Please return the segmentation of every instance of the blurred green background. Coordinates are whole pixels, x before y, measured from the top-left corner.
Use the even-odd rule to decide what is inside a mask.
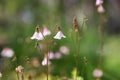
[[[55,40],[56,44],[56,45],[52,47],[53,52],[57,52],[61,46],[67,46],[69,49],[69,54],[67,55],[62,54],[62,57],[59,59],[55,59],[51,60],[52,64],[51,65],[51,76],[53,76],[53,80],[66,80],[61,78],[64,78],[62,77],[72,78],[72,72],[76,66],[76,62],[75,58],[76,54],[76,47],[74,46],[80,46],[79,51],[79,55],[80,55],[77,60],[78,64],[77,66],[78,68],[79,75],[81,75],[84,79],[85,80],[95,80],[93,76],[93,70],[97,67],[98,63],[100,42],[99,38],[98,27],[100,25],[104,26],[104,35],[103,58],[101,66],[101,68],[103,72],[103,76],[100,80],[120,80],[120,61],[119,63],[120,57],[120,23],[120,15],[119,17],[120,11],[119,9],[120,5],[119,6],[120,2],[119,0],[104,0],[104,1],[103,5],[105,9],[105,13],[103,13],[104,19],[101,19],[101,13],[100,15],[97,11],[97,7],[95,5],[95,0],[0,0],[0,53],[5,47],[11,48],[14,52],[14,56],[10,58],[7,58],[0,55],[0,71],[3,75],[3,79],[1,80],[16,80],[15,69],[17,66],[22,65],[25,69],[25,74],[27,78],[29,74],[30,75],[32,76],[33,80],[44,80],[43,77],[46,73],[46,67],[41,65],[41,63],[44,57],[43,53],[40,52],[35,46],[36,41],[35,40],[31,40],[30,38],[33,34],[35,30],[36,25],[39,24],[41,29],[43,25],[44,25],[54,33],[57,33],[57,28],[55,32],[54,29],[56,25],[56,24],[60,25],[64,34],[65,34],[67,38],[59,41],[60,40]],[[72,34],[73,28],[73,21],[72,21],[74,16],[76,16],[78,21],[79,27],[82,23],[82,21],[84,17],[85,17],[89,18],[85,25],[85,29],[83,32],[80,42],[77,43],[73,40],[75,36],[76,35]],[[32,63],[33,59],[38,60],[37,65],[38,63],[39,67],[34,66]],[[88,64],[86,65],[85,66],[83,57],[86,57]],[[85,68],[83,74],[81,74],[83,69],[84,68]]]

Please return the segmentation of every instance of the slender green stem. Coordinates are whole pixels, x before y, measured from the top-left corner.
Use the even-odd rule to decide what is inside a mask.
[[[49,74],[49,62],[48,64],[49,58],[49,54],[48,52],[47,59],[47,80],[48,80]]]
[[[86,57],[83,57],[83,63],[84,61],[82,72],[81,76],[83,76],[84,73],[86,69],[86,65],[88,64],[88,61]]]
[[[16,74],[17,74],[17,79],[20,80],[18,71]]]
[[[102,63],[103,52],[104,40],[103,42],[104,38],[103,40],[104,33],[103,28],[102,26],[99,27],[99,31],[100,43],[100,49],[99,62],[98,66],[99,68]]]
[[[47,60],[47,80],[49,80],[50,68],[49,63],[49,59],[50,49],[50,45],[49,43],[47,50],[48,48]]]
[[[100,44],[100,48],[99,61],[98,67],[100,67],[102,64],[103,57],[103,53],[104,41],[104,26],[103,25],[106,21],[105,16],[102,14],[100,15],[101,19],[102,23],[101,21],[101,26],[97,27],[99,28],[98,31],[99,29],[99,34]]]
[[[76,53],[75,57],[76,67],[76,73],[77,71],[75,80],[77,80],[77,77],[79,73],[78,70],[78,66],[79,68],[78,63],[79,59],[80,55],[79,56],[80,43],[80,38],[79,40],[80,36],[80,35],[78,31],[76,32],[75,33],[75,50],[76,48],[75,53]]]

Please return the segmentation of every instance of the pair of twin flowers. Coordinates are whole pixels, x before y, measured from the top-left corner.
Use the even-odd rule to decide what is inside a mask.
[[[36,27],[36,29],[32,37],[30,38],[33,39],[40,40],[44,40],[45,36],[52,34],[51,33],[51,32],[48,28],[44,26],[43,30],[41,32],[38,24]],[[57,39],[59,39],[66,38],[66,37],[63,33],[60,27],[58,27],[58,31],[57,34],[52,38]]]
[[[36,29],[32,37],[31,38],[31,39],[42,40],[46,37],[45,36],[52,34],[51,33],[51,32],[48,28],[44,26],[43,30],[41,32],[38,24],[36,28]],[[59,40],[63,38],[67,38],[66,37],[63,33],[60,27],[58,27],[58,31],[57,34],[52,38],[56,39],[60,39]],[[81,31],[79,29],[78,23],[76,17],[76,15],[73,19],[73,26],[76,32],[77,32]],[[86,20],[87,22],[87,18],[85,16],[83,19],[83,25]]]

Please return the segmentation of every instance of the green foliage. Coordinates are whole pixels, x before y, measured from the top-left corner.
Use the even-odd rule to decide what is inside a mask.
[[[75,12],[74,11],[76,10],[80,10],[75,7],[76,8],[71,14],[69,13],[69,9],[64,5],[68,3],[66,3],[62,0],[30,0],[4,0],[0,1],[0,48],[1,52],[4,47],[9,47],[13,49],[15,53],[13,57],[11,58],[5,58],[1,56],[0,57],[0,70],[3,74],[3,76],[2,80],[17,80],[15,70],[16,67],[20,65],[24,66],[25,69],[24,74],[26,75],[25,78],[27,80],[29,75],[31,75],[33,79],[38,80],[46,80],[47,67],[42,65],[41,63],[44,57],[45,52],[35,47],[36,45],[36,40],[31,40],[30,38],[33,34],[35,30],[36,25],[39,24],[42,31],[43,25],[45,25],[49,28],[52,33],[53,34],[47,37],[46,36],[46,40],[49,44],[45,43],[45,41],[39,41],[39,43],[44,43],[49,46],[50,43],[50,48],[54,53],[59,51],[60,47],[64,45],[68,47],[70,51],[68,55],[62,54],[62,58],[58,59],[55,59],[51,60],[52,64],[50,66],[50,70],[49,80],[70,80],[74,79],[81,80],[92,80],[94,79],[93,75],[93,71],[97,66],[99,62],[99,49],[100,45],[99,34],[96,25],[101,22],[97,20],[99,17],[100,16],[95,14],[95,18],[91,14],[92,18],[92,19],[88,20],[88,23],[83,21],[83,24],[79,24],[79,28],[82,29],[80,33],[76,32],[73,28],[72,21],[73,14],[80,14]],[[119,56],[120,56],[119,52],[120,46],[119,48],[120,42],[119,36],[114,36],[112,37],[108,35],[106,35],[104,39],[104,53],[103,62],[101,66],[103,70],[104,76],[103,74],[102,80],[119,80],[120,78],[119,76],[120,72],[119,65],[120,67],[119,60]],[[49,41],[49,38],[53,37],[57,32],[58,31],[56,25],[60,25],[61,28],[66,37],[65,39],[59,40],[53,40],[53,42]],[[32,61],[37,58],[39,67],[35,67]],[[85,5],[84,3],[79,3],[81,4]],[[78,3],[82,1],[78,1],[77,5]],[[78,15],[78,19],[79,17],[81,15]],[[87,17],[90,18],[90,15]],[[95,22],[94,18],[96,19],[96,21]],[[86,60],[84,58],[85,56]]]

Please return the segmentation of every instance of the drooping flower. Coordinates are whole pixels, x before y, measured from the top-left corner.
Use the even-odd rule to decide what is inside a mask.
[[[10,48],[4,48],[1,53],[1,56],[10,58],[11,57],[14,55],[14,51]]]
[[[66,38],[66,37],[61,30],[60,27],[58,27],[59,31],[57,33],[54,37],[54,39],[57,39]]]
[[[98,13],[104,13],[105,11],[103,6],[101,5],[99,5],[97,9]]]
[[[103,71],[100,69],[95,69],[93,72],[93,76],[97,78],[99,78],[103,76]]]
[[[16,68],[16,72],[20,73],[23,72],[24,68],[20,65]]]
[[[50,35],[51,33],[51,32],[44,24],[43,28],[43,32],[42,32],[44,36]]]
[[[31,38],[31,39],[42,40],[44,39],[44,37],[42,33],[40,32],[39,25],[36,27],[36,29],[32,37]]]
[[[42,61],[42,65],[45,66],[48,64],[49,65],[52,63],[48,60],[47,59],[47,55],[45,55],[44,59]]]
[[[103,2],[103,0],[96,0],[96,1],[95,5],[98,6],[102,4]]]

